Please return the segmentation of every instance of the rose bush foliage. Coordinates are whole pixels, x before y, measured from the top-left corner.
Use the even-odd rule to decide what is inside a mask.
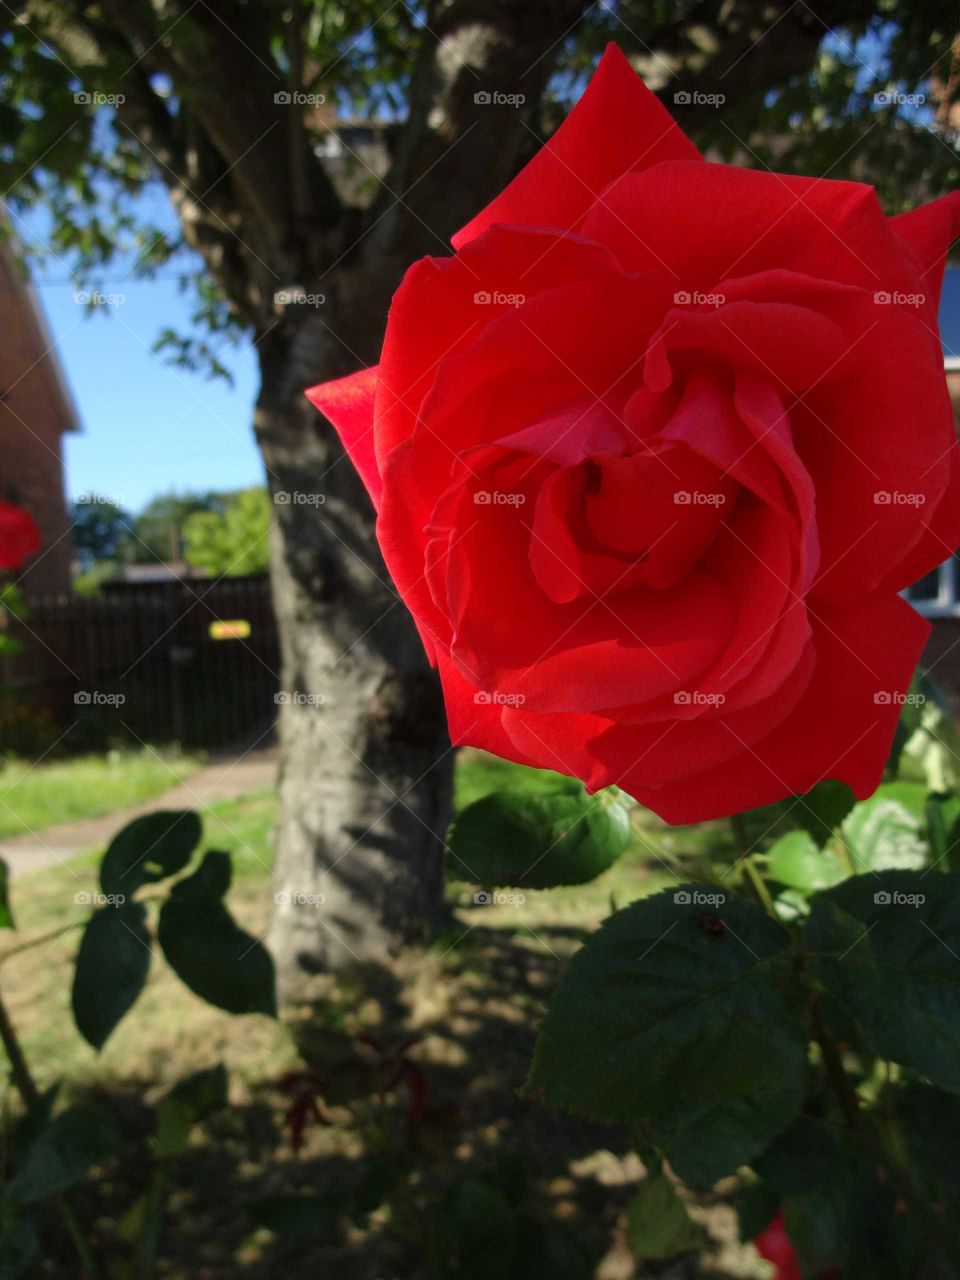
[[[612,46],[578,104],[545,147],[495,200],[454,237],[455,256],[416,262],[395,294],[379,366],[313,389],[309,396],[335,425],[378,510],[378,537],[387,565],[441,675],[453,741],[582,778],[591,790],[615,783],[672,822],[689,822],[767,804],[834,776],[867,797],[879,782],[904,694],[927,635],[927,624],[897,595],[960,543],[958,456],[937,331],[937,302],[946,250],[960,227],[960,193],[888,220],[869,185],[748,170],[706,162]]]

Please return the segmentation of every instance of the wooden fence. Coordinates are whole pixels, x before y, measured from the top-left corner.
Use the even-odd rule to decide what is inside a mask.
[[[8,711],[14,704],[18,713],[48,717],[67,737],[64,744],[75,749],[94,748],[127,738],[152,743],[179,743],[188,748],[225,748],[252,741],[273,723],[279,680],[279,651],[267,577],[259,575],[245,578],[196,579],[139,585],[113,584],[99,598],[32,599],[24,622],[13,623],[9,632],[23,644],[21,652],[4,660],[0,684]]]

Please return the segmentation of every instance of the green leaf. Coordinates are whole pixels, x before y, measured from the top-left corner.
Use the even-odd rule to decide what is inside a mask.
[[[678,1176],[691,1183],[711,1183],[756,1156],[798,1114],[804,1094],[808,1036],[803,1017],[804,998],[794,973],[787,933],[751,902],[717,892],[708,904],[705,886],[691,885],[644,899],[610,917],[572,960],[549,1007],[536,1048],[528,1089],[541,1090],[547,1103],[591,1118],[637,1124],[644,1136],[664,1150]]]
[[[281,1237],[288,1244],[331,1239],[335,1236],[336,1220],[339,1206],[314,1195],[280,1194],[261,1198],[250,1205],[248,1212],[257,1226],[265,1228]]]
[[[66,1190],[80,1182],[94,1166],[100,1164],[119,1148],[120,1137],[112,1116],[102,1108],[89,1105],[77,1105],[60,1113],[38,1135],[30,1147],[23,1165],[9,1187],[10,1200],[20,1205],[38,1202]]]
[[[10,1210],[5,1207],[3,1224],[0,1230],[0,1280],[29,1280],[41,1274],[42,1250],[36,1224],[28,1217],[11,1215]]]
[[[802,1193],[835,1182],[847,1172],[845,1152],[826,1123],[808,1116],[801,1116],[783,1132],[777,1136],[766,1150],[752,1162],[752,1167],[766,1186],[781,1195]]]
[[[209,1003],[233,1013],[262,1013],[274,1016],[276,1012],[275,986],[273,961],[263,944],[237,925],[221,900],[230,882],[230,857],[225,852],[209,851],[195,874],[176,882],[160,911],[158,926],[158,939],[168,962],[184,983],[196,994]]]
[[[734,1194],[733,1201],[737,1217],[737,1226],[739,1239],[744,1242],[754,1240],[771,1222],[779,1210],[781,1197],[758,1178],[743,1177]]]
[[[187,864],[202,835],[202,821],[194,811],[159,811],[137,818],[126,826],[114,837],[101,862],[100,875],[102,891],[108,895],[130,897],[144,884],[156,882],[182,870]]]
[[[913,1180],[931,1204],[946,1203],[955,1222],[960,1204],[960,1167],[957,1160],[957,1144],[960,1137],[960,1100],[957,1096],[921,1082],[912,1082],[890,1089],[884,1096],[884,1104],[889,1103],[902,1141]]]
[[[807,831],[798,830],[789,832],[776,841],[767,854],[767,871],[771,878],[790,888],[798,889],[808,894],[829,887],[843,879],[845,873],[833,850],[819,848]]]
[[[925,700],[919,704],[911,717],[911,729],[902,751],[922,769],[929,791],[947,794],[955,789],[957,781],[957,754],[960,747],[957,730],[951,716],[932,694],[932,684],[928,684]]]
[[[198,1071],[178,1082],[157,1106],[157,1124],[154,1142],[159,1156],[168,1157],[180,1154],[187,1146],[192,1128],[209,1114],[225,1108],[228,1098],[228,1081],[225,1066],[219,1064],[214,1067]]]
[[[802,1266],[804,1276],[817,1277],[834,1270],[846,1280],[887,1280],[914,1272],[902,1272],[890,1266],[890,1228],[896,1195],[888,1188],[879,1184],[874,1171],[863,1169],[839,1186],[820,1188],[785,1198],[783,1204],[785,1226]]]
[[[626,1237],[628,1245],[639,1258],[653,1260],[668,1259],[685,1252],[703,1249],[706,1239],[703,1229],[691,1219],[673,1184],[664,1173],[647,1178],[636,1192],[627,1209]]]
[[[580,784],[567,793],[535,794],[518,791],[499,791],[470,804],[455,821],[448,844],[455,861],[457,875],[487,886],[515,886],[535,889],[590,882],[609,868],[628,844],[630,836],[629,812],[619,791],[612,789],[589,796]]]
[[[899,779],[882,783],[866,803],[880,799],[893,800],[900,804],[910,812],[918,821],[923,819],[925,804],[929,790],[923,783]]]
[[[847,783],[831,779],[827,779],[817,784],[810,792],[789,802],[789,814],[799,827],[807,832],[817,846],[823,846],[832,833],[840,824],[856,803],[856,797]]]
[[[806,929],[806,942],[813,955],[813,972],[832,997],[861,1030],[873,1055],[913,1067],[947,1090],[960,1091],[960,876],[894,871],[851,878],[816,898]]]
[[[903,789],[911,784],[892,784],[890,789],[882,787],[868,800],[856,805],[842,825],[842,835],[852,862],[858,872],[904,869],[918,869],[928,864],[927,847],[922,837],[920,817],[903,803],[908,796]],[[920,788],[919,807],[923,805],[924,789]],[[894,786],[899,792],[892,792]]]
[[[117,907],[106,907],[94,912],[86,925],[78,952],[72,988],[72,1008],[78,1031],[98,1051],[142,991],[148,977],[151,960],[151,940],[144,905],[128,901]]]
[[[499,1186],[495,1186],[476,1178],[466,1177],[454,1186],[443,1200],[435,1221],[436,1237],[443,1257],[449,1261],[441,1274],[466,1280],[483,1280],[490,1276],[511,1276],[520,1233],[517,1207]]]
[[[932,865],[941,870],[960,871],[960,798],[952,794],[929,794],[925,807],[925,817]]]
[[[9,873],[7,863],[0,857],[0,928],[16,929],[9,898]]]
[[[116,1230],[118,1237],[132,1247],[133,1256],[130,1262],[130,1273],[130,1277],[152,1275],[163,1226],[164,1190],[161,1173],[155,1169],[146,1189],[117,1221]]]

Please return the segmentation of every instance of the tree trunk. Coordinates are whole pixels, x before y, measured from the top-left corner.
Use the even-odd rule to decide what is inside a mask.
[[[385,959],[407,942],[421,940],[443,915],[443,850],[452,781],[452,757],[439,687],[407,611],[393,590],[372,536],[373,508],[331,428],[303,397],[303,388],[356,367],[378,344],[382,330],[372,315],[357,316],[349,327],[362,330],[347,351],[323,318],[332,298],[316,314],[284,321],[259,342],[262,382],[256,413],[256,428],[275,504],[272,568],[273,595],[282,653],[282,693],[279,707],[280,767],[274,921],[271,938],[282,996],[295,995],[305,974]]]

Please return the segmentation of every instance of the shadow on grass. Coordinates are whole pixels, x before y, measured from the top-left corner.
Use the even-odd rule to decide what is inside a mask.
[[[167,1209],[159,1249],[157,1280],[274,1280],[278,1277],[347,1277],[351,1280],[574,1280],[655,1277],[688,1280],[703,1275],[693,1257],[666,1264],[634,1264],[618,1235],[618,1224],[642,1170],[623,1131],[555,1113],[517,1094],[528,1070],[540,1014],[565,962],[584,934],[575,927],[491,927],[477,924],[452,949],[445,941],[394,968],[366,968],[290,1011],[291,1025],[322,1100],[300,1153],[292,1152],[283,1125],[284,1096],[275,1083],[259,1086],[239,1103],[197,1128],[193,1144],[169,1172]],[[119,1169],[86,1192],[83,1217],[100,1222],[103,1239],[116,1236],[116,1218],[148,1186],[151,1115],[135,1082],[96,1093],[110,1108],[124,1131],[128,1153]],[[66,1240],[59,1244],[51,1221],[51,1277],[78,1275]],[[280,1231],[256,1229],[266,1205]],[[290,1196],[310,1197],[306,1211],[291,1208]]]

